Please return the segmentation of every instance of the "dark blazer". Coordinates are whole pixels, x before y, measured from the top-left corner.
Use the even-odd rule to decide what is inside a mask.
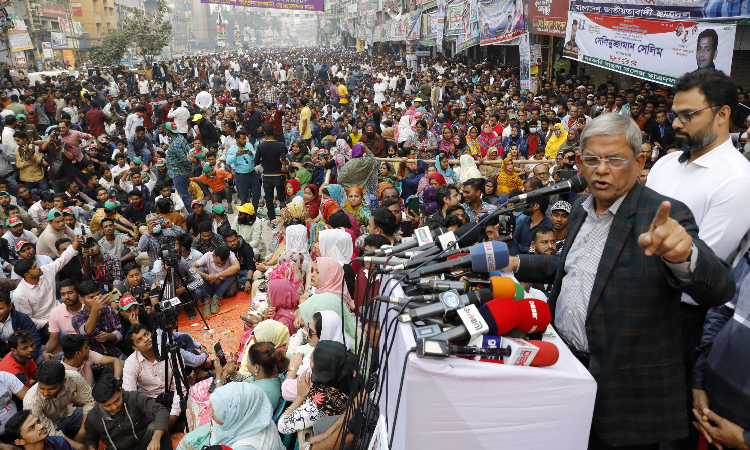
[[[730,300],[736,292],[732,268],[714,254],[708,246],[698,238],[698,228],[690,211],[683,203],[663,196],[637,183],[626,196],[615,216],[604,248],[589,302],[586,328],[590,351],[589,370],[598,385],[591,430],[608,446],[637,445],[669,441],[688,436],[686,385],[680,339],[680,293],[687,293],[702,306],[718,306]],[[665,200],[671,200],[670,216],[679,222],[693,238],[698,254],[694,280],[688,283],[678,280],[660,256],[647,256],[637,243],[639,235],[648,231],[660,204]],[[561,290],[565,260],[586,217],[581,204],[589,196],[585,195],[575,199],[569,221],[569,229],[561,255],[520,255],[520,265],[516,274],[517,280],[535,283],[554,282],[549,302],[554,319],[556,302]]]
[[[675,144],[675,140],[676,136],[671,124],[667,121],[665,124],[665,131],[664,136],[662,139],[658,123],[654,122],[647,131],[648,133],[648,140],[653,143],[659,142],[665,154],[667,149],[667,148]]]
[[[29,332],[32,336],[35,345],[35,349],[34,358],[43,351],[43,348],[39,334],[34,323],[29,316],[24,313],[17,311],[15,308],[11,310],[10,315],[11,324],[14,332],[23,331]],[[7,341],[1,340],[0,338],[0,358],[4,357],[10,350]]]

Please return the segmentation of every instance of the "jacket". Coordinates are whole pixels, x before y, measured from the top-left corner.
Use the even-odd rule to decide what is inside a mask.
[[[636,183],[624,199],[613,220],[601,258],[588,306],[588,314],[585,322],[590,352],[589,371],[598,383],[591,431],[608,446],[641,445],[680,439],[688,435],[686,384],[680,338],[680,297],[685,292],[702,306],[718,306],[730,300],[736,291],[732,268],[717,256],[698,236],[698,228],[689,209],[683,204]],[[692,237],[698,253],[693,281],[685,282],[677,279],[663,259],[655,255],[646,256],[637,241],[640,234],[648,231],[661,202],[669,199],[672,206],[670,216],[679,222]],[[515,275],[519,281],[535,283],[553,283],[549,304],[554,319],[557,312],[555,308],[564,275],[565,260],[587,215],[581,205],[588,196],[582,195],[574,202],[569,219],[568,231],[561,255],[520,255],[520,266]]]
[[[12,327],[14,332],[21,331],[26,331],[31,334],[36,348],[34,355],[35,358],[43,349],[39,335],[35,324],[27,314],[17,311],[15,308],[11,310],[10,317]],[[8,354],[10,351],[7,341],[0,340],[0,358],[1,358]]]
[[[667,148],[675,144],[675,139],[676,135],[670,123],[665,122],[665,128],[664,137],[662,138],[658,123],[654,122],[648,130],[648,140],[653,143],[657,142],[661,144],[662,150],[659,156],[666,153]]]
[[[106,450],[121,450],[138,448],[140,440],[145,436],[148,426],[153,422],[153,429],[161,429],[168,433],[169,421],[169,410],[147,394],[136,391],[126,391],[122,390],[123,406],[119,412],[112,416],[98,403],[91,409],[86,417],[85,428],[85,444],[87,448],[99,448],[100,441],[107,445]]]

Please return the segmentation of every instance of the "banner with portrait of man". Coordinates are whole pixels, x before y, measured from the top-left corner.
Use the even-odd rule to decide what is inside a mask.
[[[636,77],[669,85],[685,73],[703,68],[716,68],[730,75],[736,29],[736,25],[690,21],[671,21],[570,12],[563,49],[563,56]]]

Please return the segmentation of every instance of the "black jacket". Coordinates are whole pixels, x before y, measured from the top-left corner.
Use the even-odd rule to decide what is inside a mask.
[[[208,149],[213,145],[218,145],[219,141],[219,136],[217,131],[214,126],[208,119],[204,118],[200,123],[198,127],[200,134],[200,140],[203,146]]]
[[[11,321],[12,328],[14,332],[23,331],[29,332],[32,336],[36,349],[34,355],[35,358],[43,349],[40,337],[34,323],[29,316],[12,308],[9,318]],[[10,348],[7,342],[0,339],[0,359],[10,352]]]
[[[139,447],[139,442],[145,435],[149,425],[153,422],[155,429],[161,429],[168,433],[170,415],[168,409],[144,393],[140,392],[122,391],[123,405],[119,412],[112,417],[98,402],[87,415],[85,425],[85,444],[87,448],[93,447],[98,449],[100,441],[107,445],[107,450],[122,449],[133,449]]]

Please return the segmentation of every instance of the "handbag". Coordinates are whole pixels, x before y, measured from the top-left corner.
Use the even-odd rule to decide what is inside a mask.
[[[61,147],[56,158],[51,163],[48,170],[50,175],[56,179],[61,179],[64,175],[64,157],[63,150],[67,144],[61,142],[60,145]]]

